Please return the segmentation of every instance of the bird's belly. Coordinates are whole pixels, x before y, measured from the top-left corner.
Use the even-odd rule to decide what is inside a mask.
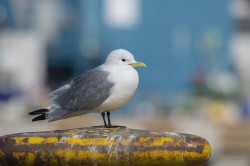
[[[97,109],[98,112],[102,112],[115,110],[121,107],[126,104],[133,94],[134,93],[130,94],[124,95],[126,94],[111,95],[104,103],[100,105]]]
[[[138,84],[139,81],[137,72],[132,72],[134,73],[130,75],[130,77],[123,76],[117,77],[115,78],[119,78],[122,80],[115,80],[116,82],[114,86],[111,90],[110,96],[98,107],[97,111],[100,112],[110,111],[115,110],[125,105],[132,96],[137,88]]]

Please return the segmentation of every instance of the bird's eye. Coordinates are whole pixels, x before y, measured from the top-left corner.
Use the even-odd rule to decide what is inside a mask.
[[[127,60],[123,59],[121,60],[124,62]]]

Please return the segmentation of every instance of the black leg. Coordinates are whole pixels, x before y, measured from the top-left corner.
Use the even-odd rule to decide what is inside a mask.
[[[104,123],[104,127],[108,126],[107,125],[105,118],[105,112],[100,113],[102,114],[102,116]]]
[[[107,114],[108,120],[108,126],[111,127],[112,126],[110,118],[110,112],[108,110]]]
[[[106,128],[127,128],[124,126],[116,126],[118,125],[113,126],[111,123],[110,117],[110,113],[108,110],[107,114],[108,122],[108,126],[107,124]]]
[[[127,128],[124,126],[116,126],[118,125],[113,126],[111,123],[110,117],[110,113],[111,112],[107,111],[108,125],[106,122],[105,116],[105,112],[103,112],[101,113],[103,120],[105,129],[106,128]],[[104,127],[102,126],[95,126],[98,127]]]

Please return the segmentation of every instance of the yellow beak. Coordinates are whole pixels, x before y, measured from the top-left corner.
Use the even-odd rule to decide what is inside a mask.
[[[146,64],[145,64],[142,62],[137,62],[130,64],[131,66],[136,67],[147,67]]]

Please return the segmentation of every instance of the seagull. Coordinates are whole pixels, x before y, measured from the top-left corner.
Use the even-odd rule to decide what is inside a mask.
[[[41,109],[28,113],[31,115],[40,115],[31,120],[33,121],[48,120],[48,122],[59,120],[94,112],[101,113],[105,127],[107,128],[116,127],[111,124],[110,115],[110,111],[116,110],[121,107],[125,105],[133,95],[137,88],[139,81],[139,77],[137,72],[133,67],[147,67],[144,63],[135,61],[134,57],[129,51],[122,49],[118,49],[111,52],[107,57],[105,62],[101,65],[97,67],[87,71],[75,78],[69,83],[62,86],[49,94],[52,98],[50,101],[50,107]],[[108,124],[106,121],[105,116],[105,112],[107,116]]]

